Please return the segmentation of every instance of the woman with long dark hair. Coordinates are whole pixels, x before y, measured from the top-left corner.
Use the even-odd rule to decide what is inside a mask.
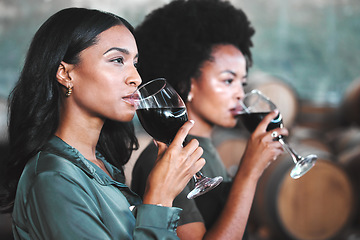
[[[12,212],[14,239],[116,239],[149,238],[168,239],[177,238],[175,230],[180,209],[172,207],[172,201],[182,190],[194,173],[204,165],[204,161],[201,157],[202,151],[197,141],[192,141],[183,148],[182,143],[193,123],[192,121],[185,123],[170,146],[158,142],[159,152],[157,164],[150,176],[143,201],[125,185],[123,166],[128,160],[132,150],[138,146],[131,121],[135,112],[135,106],[130,97],[142,81],[137,71],[138,52],[131,25],[124,19],[113,14],[99,11],[80,8],[68,8],[60,11],[49,18],[39,29],[32,40],[20,78],[10,96],[9,140],[10,144],[10,156],[2,162],[5,175],[2,182],[1,206],[2,212]]]
[[[252,63],[251,47],[253,43],[251,39],[255,31],[245,13],[241,9],[235,8],[229,1],[215,0],[175,0],[151,12],[140,25],[136,27],[135,34],[139,49],[139,72],[144,80],[160,77],[165,77],[184,99],[189,117],[197,122],[189,133],[189,139],[197,139],[204,150],[203,156],[206,160],[206,164],[201,172],[208,177],[222,176],[225,180],[213,190],[193,200],[186,199],[187,194],[193,187],[193,181],[174,201],[174,205],[183,209],[177,231],[180,239],[241,239],[244,234],[257,183],[264,170],[283,150],[279,142],[274,141],[271,132],[267,132],[266,128],[270,121],[277,116],[278,112],[272,112],[265,117],[251,136],[248,143],[244,156],[239,156],[241,163],[235,176],[231,178],[228,174],[212,142],[212,132],[215,126],[230,128],[235,127],[237,120],[236,115],[240,107],[239,101],[244,95],[243,87],[247,82],[248,70]],[[140,156],[133,168],[132,189],[140,195],[144,192],[147,175],[152,169],[156,156],[156,147],[151,142]],[[287,135],[287,129],[281,128],[273,130],[280,134]]]

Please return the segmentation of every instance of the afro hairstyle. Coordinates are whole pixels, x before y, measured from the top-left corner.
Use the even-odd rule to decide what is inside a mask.
[[[252,58],[250,49],[253,45],[251,38],[254,35],[255,31],[245,13],[240,9],[235,8],[232,4],[226,1],[218,0],[175,0],[153,11],[145,17],[144,21],[135,28],[135,37],[138,45],[139,55],[139,63],[138,70],[144,82],[160,77],[166,78],[184,100],[190,91],[191,79],[201,73],[200,69],[204,62],[211,59],[212,48],[216,45],[221,44],[232,44],[240,50],[246,59],[248,69],[252,64]]]

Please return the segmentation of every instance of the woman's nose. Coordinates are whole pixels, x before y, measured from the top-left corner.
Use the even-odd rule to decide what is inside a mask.
[[[141,84],[142,80],[137,70],[138,69],[135,69],[132,74],[128,77],[128,84],[137,87]]]
[[[236,92],[236,96],[237,100],[241,100],[244,96],[245,94],[243,86],[241,85],[237,90]]]

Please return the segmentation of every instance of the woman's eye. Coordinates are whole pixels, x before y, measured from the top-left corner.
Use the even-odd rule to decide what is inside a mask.
[[[119,63],[123,64],[124,63],[124,59],[120,57],[121,58],[118,58],[111,60],[112,62]]]
[[[134,66],[137,70],[139,64],[137,63],[139,62],[134,62]]]
[[[233,81],[233,79],[227,79],[223,82],[225,82],[225,84],[230,85]]]

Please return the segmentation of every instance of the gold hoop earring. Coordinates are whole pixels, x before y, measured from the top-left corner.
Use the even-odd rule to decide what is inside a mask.
[[[69,97],[72,93],[72,88],[70,85],[67,89],[67,91],[65,95],[67,97]]]

